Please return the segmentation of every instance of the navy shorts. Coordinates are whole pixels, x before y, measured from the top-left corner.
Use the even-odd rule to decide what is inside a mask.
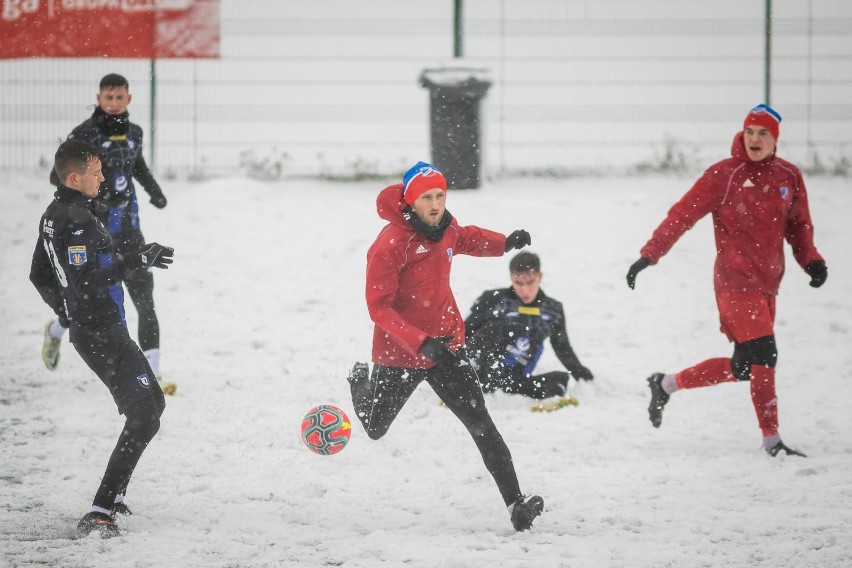
[[[160,408],[165,407],[165,397],[144,355],[135,342],[130,338],[126,325],[119,320],[110,323],[93,325],[80,325],[72,324],[70,338],[76,350],[84,361],[108,388],[121,415],[136,402],[151,397]]]

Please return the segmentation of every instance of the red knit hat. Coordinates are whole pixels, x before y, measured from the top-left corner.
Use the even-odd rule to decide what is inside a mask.
[[[767,105],[761,104],[752,109],[746,117],[744,121],[743,128],[744,129],[751,125],[756,125],[764,127],[770,132],[774,139],[778,140],[779,134],[779,127],[782,119],[779,113]]]
[[[403,179],[403,200],[410,205],[425,192],[434,189],[441,189],[446,191],[447,187],[446,181],[442,173],[432,165],[421,161],[405,172]]]

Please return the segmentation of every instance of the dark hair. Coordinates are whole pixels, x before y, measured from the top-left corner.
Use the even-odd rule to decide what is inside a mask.
[[[113,88],[126,87],[129,91],[129,84],[126,78],[121,75],[113,73],[111,73],[104,76],[101,80],[99,86],[99,90]]]
[[[66,140],[59,147],[55,155],[55,161],[54,168],[62,184],[64,184],[69,174],[73,172],[81,173],[85,172],[89,162],[100,159],[97,148],[89,143],[81,140]]]
[[[510,273],[518,273],[531,271],[540,272],[540,259],[538,255],[534,253],[523,251],[515,255],[511,260],[509,265]]]

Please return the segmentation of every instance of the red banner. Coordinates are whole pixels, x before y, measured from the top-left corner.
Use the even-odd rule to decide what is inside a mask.
[[[219,56],[219,0],[1,0],[0,29],[0,58],[61,57],[171,58],[215,58]]]

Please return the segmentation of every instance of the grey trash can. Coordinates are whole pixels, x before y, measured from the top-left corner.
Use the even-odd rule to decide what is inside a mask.
[[[481,145],[480,104],[491,83],[486,70],[475,69],[450,68],[446,69],[426,69],[421,73],[420,84],[430,90],[430,122],[432,163],[444,174],[449,188],[460,189],[471,189],[480,187],[481,177]]]

